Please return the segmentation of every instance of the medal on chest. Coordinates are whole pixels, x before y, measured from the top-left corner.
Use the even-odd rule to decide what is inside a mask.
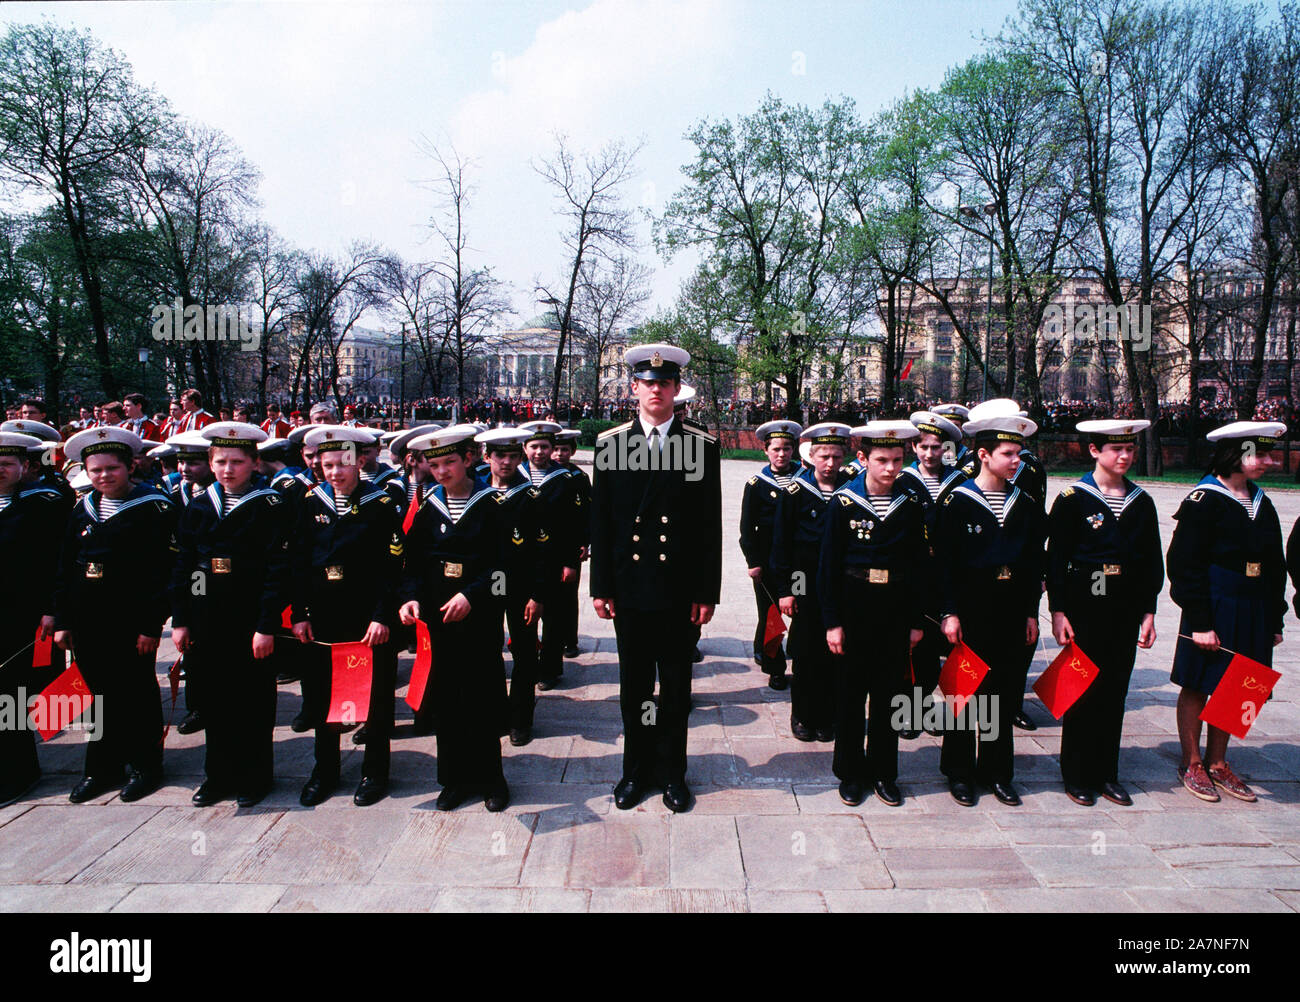
[[[1104,523],[1104,515],[1100,513],[1096,513],[1091,515],[1086,516],[1085,520],[1090,527],[1094,530],[1099,530]]]

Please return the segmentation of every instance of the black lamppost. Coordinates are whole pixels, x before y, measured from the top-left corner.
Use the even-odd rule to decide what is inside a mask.
[[[151,355],[150,349],[146,347],[142,347],[138,349],[138,359],[140,367],[140,385],[139,392],[145,394],[146,367]]]

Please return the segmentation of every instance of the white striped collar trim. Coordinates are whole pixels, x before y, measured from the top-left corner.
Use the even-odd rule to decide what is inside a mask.
[[[779,482],[774,479],[775,474],[769,473],[770,467],[770,463],[761,468],[755,476],[781,491],[785,489]],[[792,480],[796,478],[794,473],[788,475]]]
[[[1095,486],[1081,479],[1075,482],[1072,486],[1088,493],[1102,502],[1105,514],[1122,514],[1136,498],[1145,492],[1140,486],[1134,485],[1134,489],[1124,497],[1117,513],[1110,507],[1110,502],[1115,499],[1106,495]]]
[[[570,472],[564,467],[557,464],[553,464],[555,468],[545,475],[542,480],[534,485],[540,488],[551,480],[558,476],[566,475]],[[532,478],[531,475],[532,468],[526,461],[520,465],[520,469],[527,471],[523,474],[528,477],[531,483]]]
[[[969,480],[953,488],[953,493],[962,492],[971,497],[992,514],[996,518],[996,514],[988,503],[986,499],[973,480]],[[1016,501],[1021,493],[1020,489],[1009,483],[1011,490],[1007,492],[1007,498],[1003,510],[1003,524],[1009,515]]]
[[[861,495],[850,489],[848,485],[844,485],[835,492],[836,496],[842,494],[851,498],[860,506],[882,521],[887,520],[894,511],[908,500],[908,494],[901,493],[894,497],[883,514],[878,514],[867,496]]]
[[[424,504],[431,504],[450,520],[453,520],[444,500],[445,490],[441,485],[436,485],[434,489],[429,491],[424,498]],[[476,491],[468,498],[460,516],[462,518],[479,500],[488,495],[496,495],[496,491],[492,488],[484,485],[479,481],[475,481]],[[530,483],[521,485],[519,487],[534,486]]]
[[[1218,492],[1234,501],[1238,505],[1242,505],[1242,500],[1219,483],[1216,477],[1212,482],[1197,483],[1194,489],[1212,490]],[[1252,522],[1258,514],[1261,502],[1265,494],[1264,489],[1255,484],[1256,490],[1249,503],[1249,512]]]
[[[126,499],[110,514],[104,518],[100,517],[94,499],[98,492],[91,491],[83,500],[83,506],[92,519],[97,522],[102,522],[112,518],[124,511],[139,505],[157,500],[163,500],[170,504],[170,500],[157,493],[151,493],[136,498]]]
[[[232,505],[229,513],[224,510],[225,493],[215,481],[206,489],[206,493],[212,504],[219,519],[236,510],[250,499],[261,496],[277,494],[269,488],[258,488],[245,493]]]

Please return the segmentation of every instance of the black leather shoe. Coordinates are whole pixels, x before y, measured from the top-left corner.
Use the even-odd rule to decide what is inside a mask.
[[[1022,712],[1016,715],[1013,719],[1013,723],[1016,728],[1026,731],[1037,731],[1037,725],[1025,714]]]
[[[1095,803],[1095,796],[1090,790],[1080,787],[1070,785],[1066,785],[1065,790],[1066,794],[1073,802],[1082,806],[1093,806]]]
[[[835,733],[833,728],[823,728],[816,731],[816,740],[820,742],[833,742],[835,737]]]
[[[304,733],[312,728],[310,721],[301,713],[295,717],[291,723],[291,728],[294,733]]]
[[[132,770],[120,794],[121,802],[128,803],[136,801],[155,791],[161,783],[161,776],[157,774],[145,773],[138,770]]]
[[[564,649],[563,654],[564,658],[573,659],[578,658],[581,654],[581,652],[577,645],[570,645]]]
[[[704,656],[697,645],[693,652],[693,663],[698,663],[703,662]]]
[[[337,779],[327,779],[313,772],[302,790],[300,796],[300,805],[309,807],[319,805],[329,797],[337,783]]]
[[[7,806],[19,800],[39,783],[41,776],[39,769],[34,773],[26,778],[17,780],[0,789],[0,807]]]
[[[100,795],[109,788],[108,784],[95,777],[87,777],[83,778],[74,788],[69,797],[70,802],[79,804],[86,802]]]
[[[874,785],[874,791],[877,797],[885,804],[892,807],[900,806],[904,800],[897,786],[892,780],[878,780]]]
[[[613,794],[615,806],[621,810],[629,810],[636,807],[642,799],[643,791],[640,785],[636,780],[628,778],[622,778],[614,789]]]
[[[1022,801],[1015,789],[1010,783],[995,782],[991,784],[991,790],[999,802],[1007,806],[1017,807],[1022,805]]]
[[[444,786],[437,799],[436,805],[439,810],[450,811],[461,805],[468,797],[468,792],[461,788],[450,786]]]
[[[798,740],[804,742],[812,742],[817,740],[817,736],[815,732],[799,721],[791,719],[791,728],[793,736]]]
[[[277,685],[285,685],[300,681],[300,677],[290,673],[281,673],[277,675],[276,680]]]
[[[236,803],[239,808],[251,808],[261,802],[270,793],[270,786],[250,790],[246,790],[238,794],[236,798]]]
[[[1101,795],[1106,799],[1118,805],[1127,807],[1132,806],[1133,802],[1131,797],[1125,788],[1117,782],[1109,782],[1102,785]]]
[[[364,807],[369,806],[384,798],[387,792],[387,782],[373,777],[363,776],[352,800],[356,806]]]
[[[367,725],[363,725],[355,731],[352,737],[352,741],[354,745],[365,745],[368,736]]]
[[[192,804],[197,807],[207,807],[215,805],[227,797],[227,792],[221,789],[215,784],[210,781],[206,781],[196,790],[191,799]]]
[[[177,727],[178,734],[187,735],[198,732],[204,729],[204,722],[200,714],[195,711],[190,711]]]
[[[789,684],[789,678],[783,673],[781,674],[774,674],[770,675],[768,684],[771,689],[779,691],[783,691],[787,689]]]
[[[545,679],[537,682],[537,688],[542,691],[550,691],[556,688],[558,680],[554,679]]]
[[[846,806],[859,806],[865,798],[866,792],[864,785],[856,780],[844,780],[839,785],[839,797]]]
[[[509,739],[512,746],[524,746],[530,743],[532,739],[531,728],[519,728],[511,729]]]
[[[662,799],[665,805],[674,813],[681,813],[687,811],[691,805],[691,793],[683,780],[668,782]]]
[[[484,805],[487,811],[495,813],[503,811],[509,805],[509,793],[508,788],[503,785],[499,788],[489,791],[484,797]]]
[[[971,784],[959,781],[950,781],[950,792],[956,802],[965,807],[974,807],[977,801],[977,795]]]

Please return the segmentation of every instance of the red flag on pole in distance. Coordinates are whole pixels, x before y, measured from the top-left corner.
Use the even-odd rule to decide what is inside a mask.
[[[53,645],[52,636],[48,636],[42,639],[40,626],[37,627],[31,668],[38,668],[50,666],[52,662],[52,651]]]
[[[1239,738],[1245,737],[1281,675],[1270,668],[1241,654],[1236,654],[1230,662],[1220,682],[1204,707],[1200,719]]]
[[[953,700],[953,713],[961,713],[970,697],[974,695],[989,669],[988,665],[984,662],[963,642],[956,645],[943,666],[939,680],[939,686],[945,697]]]
[[[1099,674],[1099,669],[1073,641],[1066,645],[1034,684],[1033,689],[1053,716],[1058,719],[1082,696]]]
[[[900,379],[904,380],[907,379],[912,368],[913,362],[915,360],[909,359],[901,373]]]
[[[765,655],[772,658],[780,656],[782,639],[786,631],[783,618],[778,607],[774,602],[769,608],[766,616],[763,649]]]
[[[331,699],[326,722],[350,724],[365,722],[368,712],[372,675],[373,653],[369,646],[360,642],[334,644],[331,651]]]
[[[422,704],[432,666],[432,651],[428,625],[422,620],[416,619],[417,651],[405,701],[414,711],[418,712]]]
[[[37,705],[29,710],[35,725],[43,740],[48,741],[75,721],[90,707],[94,697],[76,665],[73,661],[62,673],[33,700]]]

